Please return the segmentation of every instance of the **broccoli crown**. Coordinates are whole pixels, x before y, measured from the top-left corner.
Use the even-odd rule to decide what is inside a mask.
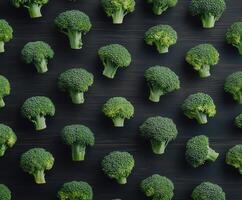
[[[50,0],[12,0],[12,4],[16,7],[18,8],[19,7],[29,7],[35,4],[37,5],[41,5],[39,6],[47,4],[49,1]]]
[[[4,98],[2,97],[9,95],[11,90],[10,84],[7,78],[1,75],[0,76],[0,98]]]
[[[242,144],[238,144],[240,145],[235,145],[234,147],[230,148],[226,155],[226,162],[227,164],[239,169],[241,175],[242,173]]]
[[[88,183],[81,181],[73,181],[65,183],[59,191],[58,194],[58,198],[61,200],[68,200],[66,199],[75,200],[92,200],[93,198],[93,192],[92,188]]]
[[[44,60],[52,59],[54,55],[54,52],[50,46],[50,45],[42,41],[37,41],[35,42],[28,42],[23,48],[21,53],[22,55],[23,60],[28,64],[37,62],[38,63],[39,63]]]
[[[202,182],[201,184],[196,187],[193,191],[191,196],[193,200],[224,200],[226,199],[225,194],[223,191],[223,190],[219,185],[208,182]]]
[[[4,145],[4,146],[8,147],[12,147],[16,142],[17,141],[17,137],[14,131],[9,126],[2,124],[0,124],[0,146]]]
[[[3,200],[11,200],[11,192],[7,186],[3,184],[0,184],[0,199]]]
[[[153,3],[153,10],[154,14],[159,15],[160,15],[169,8],[172,7],[176,6],[176,5],[178,1],[179,0],[148,0],[148,3]]]
[[[232,24],[228,29],[226,34],[226,38],[228,43],[233,45],[236,46],[241,44],[242,34],[242,22],[236,22]]]
[[[11,26],[10,26],[6,20],[2,19],[0,19],[0,41],[5,42],[7,42],[11,40],[13,36],[13,30]]]
[[[235,124],[238,128],[242,128],[242,114],[239,114],[235,119]]]
[[[174,194],[173,192],[174,188],[174,186],[171,180],[163,176],[157,175],[159,174],[155,174],[147,178],[142,181],[140,186],[142,191],[144,192],[147,197],[153,197],[154,200],[171,200]]]

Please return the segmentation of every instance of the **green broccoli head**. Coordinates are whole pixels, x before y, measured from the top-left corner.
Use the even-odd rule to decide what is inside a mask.
[[[93,198],[93,192],[92,188],[87,182],[79,181],[73,181],[65,183],[62,187],[58,192],[58,199],[61,200],[68,200],[66,199],[75,200],[92,200]]]
[[[227,31],[226,36],[227,43],[232,45],[238,49],[240,55],[241,53],[242,55],[242,22],[236,22],[234,23],[229,27]]]
[[[218,21],[225,10],[226,8],[226,4],[224,0],[208,0],[210,1],[204,0],[191,0],[191,2],[189,8],[190,12],[192,16],[198,16],[202,22],[203,26],[203,28],[213,28],[215,24],[216,21]]]
[[[124,68],[128,67],[131,63],[132,58],[128,50],[123,46],[119,44],[112,44],[105,46],[101,47],[98,51],[98,54],[102,63],[104,67],[103,75],[109,78],[113,79],[116,73],[118,68]]]
[[[9,126],[2,124],[0,124],[0,157],[4,156],[5,153],[8,148],[12,148],[16,142],[17,141],[17,137],[14,131]]]
[[[50,45],[42,41],[38,41],[34,42],[28,42],[23,48],[21,52],[23,61],[28,64],[29,64],[33,63],[36,68],[38,73],[44,73],[48,71],[48,60],[53,58],[54,56],[54,52]]]
[[[42,17],[41,8],[46,4],[48,4],[49,0],[11,0],[14,7],[15,6],[17,8],[21,7],[29,9],[28,10],[29,14],[31,18],[37,18]]]
[[[49,152],[42,148],[32,148],[21,155],[20,164],[20,165],[23,170],[24,171],[34,176],[36,184],[42,184],[46,183],[45,178],[45,171],[50,170],[51,170],[54,164],[54,159],[53,155]]]
[[[141,136],[150,141],[152,147],[153,153],[158,154],[162,154],[164,153],[167,146],[171,141],[176,139],[178,132],[175,124],[172,119],[159,116],[154,116],[156,117],[149,117],[140,127]]]
[[[150,101],[155,102],[159,102],[160,100],[160,96],[161,96],[174,91],[180,89],[180,83],[179,78],[172,70],[167,67],[161,66],[155,66],[148,68],[145,72],[145,78],[147,83],[150,90],[150,95],[149,97]]]
[[[78,10],[69,10],[64,12],[63,12],[58,15],[55,20],[55,23],[59,30],[63,33],[69,38],[69,42],[72,49],[81,49],[83,45],[82,39],[83,35],[84,35],[90,31],[92,26],[89,16],[85,14],[85,13]]]
[[[62,139],[64,143],[71,146],[72,150],[72,157],[73,161],[83,161],[85,158],[85,151],[87,146],[93,146],[95,142],[95,140],[93,132],[87,127],[83,125],[77,124],[72,124],[74,125],[69,125],[64,127],[62,131]]]
[[[13,30],[12,28],[6,20],[2,19],[0,19],[0,53],[6,52],[5,51],[5,43],[9,42],[13,37]]]
[[[45,117],[48,116],[54,116],[55,112],[55,107],[53,103],[48,97],[42,96],[36,96],[34,97],[28,98],[24,103],[21,108],[21,111],[22,115],[34,124],[36,130],[42,130],[46,128],[46,121]]]
[[[200,166],[204,164],[207,161],[213,161],[213,162],[218,158],[219,154],[220,153],[215,152],[209,145],[209,139],[207,136],[203,135],[198,135],[200,136],[191,137],[193,138],[189,139],[186,145],[186,159],[189,164],[195,168]]]
[[[178,1],[179,0],[148,0],[148,3],[152,3],[153,5],[153,13],[156,15],[160,15],[164,12],[169,8],[175,7]]]
[[[238,144],[238,145],[233,146],[235,147],[230,148],[226,155],[226,163],[231,166],[237,169],[239,169],[239,172],[242,176],[242,144]]]
[[[242,128],[242,114],[240,114],[235,118],[234,123],[235,121],[235,126],[239,128]]]
[[[143,180],[140,185],[141,189],[147,197],[151,197],[154,200],[171,200],[174,195],[174,186],[171,180],[163,176],[157,175],[159,174],[155,174]]]
[[[113,24],[122,24],[123,22],[124,17],[128,14],[134,11],[135,9],[135,0],[102,0],[101,3],[104,10],[108,17],[112,17],[113,21]]]
[[[68,69],[68,70],[60,74],[59,78],[58,79],[58,86],[60,90],[68,92],[74,104],[80,104],[84,103],[85,99],[84,98],[84,92],[87,92],[89,87],[93,84],[94,80],[94,78],[93,74],[82,68],[71,68],[73,69]]]
[[[192,48],[187,52],[186,59],[187,63],[191,65],[192,66],[194,70],[198,71],[200,77],[203,78],[209,77],[211,75],[210,72],[210,68],[218,63],[219,59],[219,54],[218,52],[213,45],[209,44],[201,44]]]
[[[120,184],[126,184],[128,176],[131,174],[133,167],[134,169],[135,162],[133,157],[130,153],[126,152],[114,151],[104,157],[101,164],[103,169],[104,173],[112,179],[116,179],[116,181]]]
[[[124,125],[124,120],[132,118],[134,114],[134,107],[126,98],[122,97],[112,97],[114,98],[110,98],[103,106],[102,110],[106,117],[111,118],[115,127],[123,127]]]
[[[1,75],[0,76],[0,108],[1,108],[5,106],[5,103],[3,99],[4,97],[10,95],[11,87],[9,82],[8,79]]]
[[[202,93],[198,92],[200,93],[196,93],[189,96],[185,100],[182,105],[182,109],[184,113],[188,118],[192,119],[196,119],[199,124],[206,124],[207,122],[207,118],[210,117],[214,117],[216,113],[216,107],[213,101],[213,100],[208,94]]]
[[[201,184],[196,187],[195,188],[193,191],[191,196],[193,200],[224,200],[226,199],[225,194],[223,191],[223,190],[219,185],[208,182],[202,182]]]
[[[3,184],[0,184],[0,199],[3,200],[11,200],[11,192],[7,186]]]
[[[234,100],[238,102],[240,104],[242,104],[242,71],[238,71],[238,72],[233,73],[227,77],[225,82],[224,87],[225,92],[229,93],[233,96]]]
[[[171,26],[167,25],[156,25],[158,26],[154,26],[148,29],[145,34],[145,42],[149,45],[155,45],[157,49],[160,54],[166,53],[169,51],[169,47],[177,43],[177,33]]]

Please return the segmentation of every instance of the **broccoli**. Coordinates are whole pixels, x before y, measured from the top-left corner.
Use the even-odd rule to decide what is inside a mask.
[[[2,19],[0,19],[0,53],[6,52],[5,51],[5,43],[9,42],[13,37],[13,30],[12,28],[6,20]]]
[[[14,7],[15,6],[17,8],[24,7],[22,8],[27,8],[30,16],[32,18],[37,18],[42,17],[41,10],[42,7],[46,4],[48,4],[49,0],[11,0]]]
[[[7,186],[3,184],[0,184],[0,199],[3,200],[11,200],[11,192]]]
[[[134,108],[132,104],[126,98],[120,97],[112,97],[114,98],[110,98],[103,106],[102,110],[106,117],[111,118],[115,127],[123,127],[124,125],[124,120],[132,118],[134,114]]]
[[[200,136],[191,137],[193,138],[189,139],[186,145],[186,159],[189,164],[195,168],[200,166],[204,164],[207,161],[213,161],[213,162],[218,158],[219,154],[212,149],[209,144],[209,139],[207,136],[203,135],[198,135]]]
[[[160,15],[164,12],[169,8],[175,7],[178,1],[179,0],[148,0],[148,3],[152,3],[153,5],[153,13],[156,15]]]
[[[55,107],[53,103],[48,97],[42,96],[37,96],[29,98],[24,102],[24,103],[21,108],[21,111],[22,115],[34,124],[37,131],[45,129],[47,127],[46,125],[46,121],[45,117],[48,116],[54,116],[55,112]]]
[[[171,141],[176,139],[178,132],[175,124],[172,119],[167,118],[159,116],[154,116],[156,117],[149,117],[140,127],[141,136],[150,141],[153,152],[153,153],[158,154],[162,154],[164,153],[167,146]]]
[[[73,69],[68,69],[68,70],[60,74],[59,78],[58,79],[58,85],[60,90],[68,92],[74,104],[80,104],[84,103],[84,92],[87,92],[90,85],[91,86],[92,85],[94,81],[94,77],[93,74],[84,69],[80,68],[71,68]]]
[[[127,177],[131,174],[133,167],[134,169],[135,162],[133,157],[130,153],[126,152],[114,151],[104,157],[101,164],[103,169],[104,173],[112,179],[116,179],[116,181],[120,184],[126,184],[127,182]]]
[[[116,73],[118,68],[124,68],[128,67],[131,63],[132,58],[128,50],[123,46],[119,44],[112,44],[105,46],[101,47],[98,51],[98,54],[102,63],[104,67],[103,75],[109,78],[113,79]]]
[[[227,77],[225,82],[224,87],[225,92],[229,93],[233,96],[234,100],[238,102],[240,104],[242,104],[242,71],[238,71],[238,72],[233,73]]]
[[[88,183],[81,181],[73,181],[65,183],[59,191],[58,194],[58,199],[61,200],[92,200],[93,198],[93,192],[92,188]]]
[[[198,71],[200,77],[203,78],[209,77],[211,75],[210,72],[210,68],[218,63],[219,59],[219,54],[215,47],[213,45],[209,44],[201,44],[192,48],[187,52],[186,59],[187,63],[191,65],[192,66],[194,70]]]
[[[191,0],[191,2],[189,8],[190,12],[192,16],[198,16],[202,22],[203,26],[203,28],[213,28],[215,24],[216,21],[218,21],[225,10],[226,8],[226,4],[224,0],[208,0],[210,1],[204,0]]]
[[[238,49],[240,55],[241,53],[242,55],[242,22],[236,22],[232,24],[228,29],[226,35],[226,39],[228,44],[231,44]]]
[[[235,147],[230,148],[226,155],[226,163],[231,166],[235,167],[233,168],[239,169],[239,173],[242,175],[242,144],[238,144],[238,145],[233,146]]]
[[[54,56],[54,52],[50,46],[50,45],[42,41],[38,41],[34,42],[29,42],[23,47],[22,52],[21,51],[23,61],[27,64],[29,64],[33,63],[36,68],[38,73],[44,73],[48,71],[48,60],[53,58]]]
[[[54,164],[54,159],[53,155],[49,152],[42,148],[32,148],[21,155],[20,164],[20,165],[23,170],[24,171],[34,176],[36,184],[42,184],[46,183],[45,178],[45,171],[47,170],[51,170]]]
[[[235,118],[234,122],[235,120],[235,126],[239,128],[242,128],[242,114],[240,114]]]
[[[180,89],[180,83],[179,78],[172,70],[167,67],[161,66],[155,66],[148,68],[145,72],[145,78],[148,85],[150,91],[150,95],[149,97],[150,101],[155,102],[159,102],[160,100],[160,96],[164,95],[170,92]]]
[[[69,38],[69,42],[72,49],[81,49],[83,45],[82,39],[83,35],[84,35],[90,31],[92,26],[91,22],[89,18],[85,13],[78,10],[70,10],[61,13],[56,17],[55,22],[56,25],[60,31],[61,32],[65,34]]]
[[[83,161],[85,157],[85,151],[87,146],[93,146],[95,142],[94,134],[92,132],[89,128],[83,125],[75,124],[71,125],[69,125],[64,127],[62,131],[62,139],[64,143],[71,146],[72,150],[72,157],[73,161]]]
[[[196,186],[194,190],[193,191],[191,196],[193,200],[224,200],[226,199],[225,194],[223,191],[223,190],[219,185],[211,183],[212,182],[202,182],[200,185]]]
[[[149,45],[155,45],[157,49],[157,51],[161,54],[166,53],[169,51],[169,47],[177,43],[177,33],[171,26],[167,25],[156,25],[158,26],[154,26],[148,29],[145,34],[145,42]]]
[[[135,9],[135,0],[102,0],[101,3],[104,10],[108,17],[112,17],[113,21],[113,24],[122,24],[123,22],[124,17],[129,13],[133,12]]]
[[[171,200],[174,195],[174,186],[171,180],[163,176],[157,175],[159,174],[155,174],[147,178],[142,181],[140,186],[142,191],[144,192],[147,197],[151,197],[154,200]]]
[[[196,93],[189,96],[185,100],[182,105],[182,109],[185,115],[190,119],[196,119],[199,124],[205,124],[208,122],[207,118],[210,117],[214,117],[216,113],[216,107],[214,103],[212,98],[207,94],[199,92],[200,93]]]
[[[11,87],[9,82],[7,78],[1,75],[0,76],[0,108],[4,107],[5,105],[5,103],[3,99],[5,96],[10,95]]]

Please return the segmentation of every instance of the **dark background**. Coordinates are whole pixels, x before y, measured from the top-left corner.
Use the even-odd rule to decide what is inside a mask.
[[[141,180],[155,173],[167,176],[175,182],[175,200],[188,200],[193,188],[202,181],[208,180],[222,186],[229,200],[242,200],[242,178],[237,171],[224,164],[225,152],[234,145],[242,142],[242,131],[233,126],[233,118],[241,112],[241,106],[235,103],[230,96],[225,94],[223,90],[224,79],[231,73],[241,69],[242,58],[235,49],[224,42],[224,37],[226,30],[231,23],[242,19],[242,0],[227,0],[227,9],[215,28],[210,30],[203,30],[198,20],[189,16],[187,12],[188,0],[181,0],[175,8],[158,17],[152,14],[150,5],[146,4],[144,0],[137,0],[136,11],[126,17],[123,25],[118,26],[112,25],[111,20],[105,16],[100,6],[100,1],[96,0],[80,1],[73,3],[63,0],[53,0],[43,8],[43,19],[30,19],[25,9],[16,9],[10,5],[9,1],[0,1],[0,18],[7,19],[14,29],[14,39],[6,45],[6,53],[0,55],[0,73],[4,75],[10,80],[12,88],[11,96],[5,98],[7,106],[0,110],[0,121],[9,125],[16,131],[18,138],[17,144],[0,159],[0,181],[11,188],[14,200],[51,200],[56,199],[56,193],[63,183],[72,180],[81,180],[86,181],[94,187],[94,199],[101,200],[110,200],[114,198],[121,198],[125,200],[145,200],[145,196],[139,190],[139,184]],[[146,118],[155,115],[160,115],[173,118],[179,130],[179,138],[168,146],[167,151],[163,156],[157,156],[151,153],[149,143],[142,140],[139,136],[138,127]],[[58,14],[68,9],[80,9],[89,15],[93,24],[92,31],[85,36],[83,50],[71,50],[68,45],[67,38],[56,30],[53,21]],[[157,64],[169,66],[180,76],[182,87],[179,91],[163,97],[158,105],[147,101],[148,90],[143,79],[144,70],[151,66]],[[58,91],[56,85],[57,75],[70,67],[85,67],[95,75],[95,82],[86,95],[86,101],[84,105],[72,105],[67,94]],[[96,145],[88,150],[86,160],[79,163],[72,162],[68,146],[63,145],[60,139],[60,132],[65,124],[82,123],[90,127],[96,135]],[[21,118],[19,110],[21,105],[25,99],[35,95],[47,95],[54,101],[57,111],[55,117],[48,120],[48,128],[42,132],[35,132],[31,124]],[[33,183],[33,177],[22,171],[19,167],[20,154],[33,147],[43,147],[52,152],[56,159],[54,169],[46,173],[47,185],[37,185]],[[212,70],[212,77],[203,80],[198,78],[197,74],[184,62],[184,56],[187,50],[195,45],[205,42],[209,42],[215,45],[221,55],[220,63]],[[104,155],[114,150],[127,150],[135,156],[136,166],[126,185],[121,186],[103,175],[100,166],[100,162]],[[132,65],[126,70],[120,70],[114,80],[108,80],[102,76],[102,66],[97,57],[97,48],[110,43],[119,43],[125,45],[131,52],[133,59]],[[217,106],[217,115],[207,125],[201,126],[183,116],[180,109],[180,105],[186,96],[197,91],[206,92],[212,96]],[[197,169],[192,168],[184,161],[184,144],[192,136],[203,133],[210,136],[212,147],[222,155],[215,163],[209,163]],[[44,75],[37,74],[33,66],[22,63],[20,57],[20,52],[25,42],[40,40],[48,42],[55,49],[55,56],[49,65],[49,72]],[[179,41],[166,55],[159,55],[153,47],[146,46],[143,41],[143,34],[149,27],[160,23],[172,25],[178,31]],[[113,128],[110,120],[105,118],[101,112],[101,106],[111,96],[125,96],[135,105],[135,117],[126,123],[124,129]]]

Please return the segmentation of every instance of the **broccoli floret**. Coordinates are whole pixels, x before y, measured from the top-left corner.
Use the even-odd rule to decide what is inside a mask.
[[[85,157],[85,153],[87,145],[88,146],[93,146],[95,142],[95,140],[93,132],[87,127],[83,125],[75,124],[71,125],[69,125],[64,127],[62,131],[62,139],[64,143],[71,146],[72,150],[72,157],[73,161],[83,161]]]
[[[21,111],[22,115],[34,124],[37,131],[45,129],[47,127],[46,125],[46,121],[45,117],[48,116],[54,116],[55,112],[55,107],[53,103],[48,97],[40,96],[36,96],[34,97],[28,98],[24,103],[21,108]]]
[[[44,73],[48,71],[48,60],[53,58],[54,56],[54,52],[50,45],[42,41],[37,41],[35,42],[28,42],[23,48],[21,54],[22,54],[22,58],[25,63],[29,64],[33,63],[36,68],[38,73]]]
[[[233,96],[234,100],[238,102],[240,104],[242,104],[242,71],[238,71],[238,72],[233,73],[227,77],[225,82],[224,87],[225,92],[229,93]]]
[[[174,91],[180,89],[180,83],[179,78],[172,70],[167,67],[161,66],[155,66],[148,68],[145,72],[145,78],[148,85],[150,91],[150,95],[149,97],[150,101],[155,102],[159,102],[160,100],[160,96],[161,96]]]
[[[14,7],[15,6],[17,8],[24,7],[22,8],[27,8],[30,16],[32,18],[37,18],[42,17],[41,8],[46,4],[48,4],[49,0],[11,0]]]
[[[194,70],[198,71],[200,77],[203,78],[209,77],[211,75],[210,72],[210,68],[218,63],[219,59],[219,54],[215,47],[213,45],[209,44],[201,44],[192,48],[188,51],[186,55],[186,59],[187,63],[191,65],[191,67],[192,65]]]
[[[226,155],[226,163],[231,166],[235,167],[233,168],[239,169],[239,173],[242,175],[242,144],[238,144],[238,145],[233,146],[235,147],[230,148]]]
[[[174,186],[171,180],[163,176],[157,175],[159,174],[155,174],[147,178],[142,181],[140,186],[142,191],[144,192],[146,196],[151,198],[154,200],[171,200],[174,195]]]
[[[92,85],[94,81],[94,77],[93,74],[84,69],[80,68],[71,68],[73,69],[68,69],[68,70],[60,74],[59,78],[58,79],[58,86],[60,90],[68,92],[74,104],[80,104],[84,103],[85,99],[84,98],[84,92],[87,92],[90,85],[91,86]]]
[[[12,40],[13,36],[13,30],[12,28],[6,20],[2,19],[0,19],[0,53],[6,52],[5,51],[5,43],[10,42],[8,41]]]
[[[213,161],[213,162],[218,158],[219,154],[212,149],[209,144],[209,139],[207,136],[203,135],[198,135],[200,136],[191,137],[193,138],[189,139],[186,145],[186,154],[185,152],[187,162],[192,166],[195,168],[200,166],[204,164],[207,161]]]
[[[115,127],[123,127],[124,125],[124,120],[132,118],[134,114],[134,108],[132,104],[126,98],[120,97],[112,97],[114,98],[110,98],[103,106],[102,110],[106,117],[111,118]]]
[[[154,26],[148,29],[145,34],[145,42],[149,45],[155,45],[157,49],[157,51],[161,54],[166,53],[169,51],[169,47],[177,43],[177,33],[171,26],[167,25],[156,25],[158,26]]]
[[[136,4],[134,0],[102,0],[101,3],[104,10],[108,17],[112,17],[113,21],[113,24],[122,24],[123,22],[124,17],[128,14],[133,12],[135,9],[135,4]]]
[[[128,67],[131,63],[132,58],[128,50],[123,46],[119,44],[109,44],[111,45],[104,46],[99,49],[98,54],[103,65],[104,66],[103,75],[109,78],[113,79],[116,73],[118,68],[124,68]]]
[[[226,199],[225,194],[223,191],[223,190],[219,185],[208,182],[202,182],[201,184],[196,187],[195,188],[193,191],[191,196],[193,200],[224,200]]]
[[[175,7],[178,1],[179,0],[148,0],[148,3],[152,3],[153,5],[153,13],[156,15],[160,15],[164,12],[169,8]]]
[[[11,200],[11,192],[9,188],[5,185],[4,184],[0,184],[0,199],[3,200]]]
[[[69,42],[72,49],[81,49],[83,45],[82,38],[83,36],[91,30],[92,25],[88,15],[85,14],[85,13],[78,10],[71,10],[60,13],[57,17],[56,16],[55,23],[59,30],[69,38]]]
[[[49,152],[42,148],[32,148],[21,155],[20,164],[20,165],[23,170],[24,171],[34,176],[36,184],[42,184],[46,183],[45,178],[45,171],[50,170],[51,170],[54,164],[54,159],[53,155]]]
[[[207,118],[210,117],[214,117],[216,113],[216,107],[213,101],[213,99],[207,94],[198,92],[187,97],[182,105],[182,109],[185,115],[190,119],[196,119],[199,124],[205,124],[208,122]]]
[[[79,181],[73,181],[65,183],[59,191],[58,194],[58,198],[61,200],[92,200],[93,198],[93,192],[92,188],[87,182]]]
[[[224,0],[208,0],[210,1],[204,0],[191,0],[191,2],[189,8],[190,12],[192,16],[198,16],[202,22],[203,26],[203,28],[213,28],[215,24],[216,21],[218,21],[225,10],[226,8],[226,4]]]
[[[232,24],[228,29],[226,35],[226,39],[228,44],[231,44],[238,49],[240,55],[241,53],[242,55],[242,22],[236,22]]]
[[[116,179],[116,181],[120,184],[126,184],[128,176],[131,174],[133,167],[134,169],[135,162],[133,157],[130,153],[126,152],[114,151],[104,157],[101,164],[103,169],[104,173],[112,179]]]
[[[5,106],[5,103],[3,99],[4,97],[10,95],[11,87],[9,82],[8,79],[1,75],[0,76],[0,108],[1,108]]]
[[[149,117],[140,127],[141,136],[150,141],[153,152],[153,153],[158,154],[162,154],[164,153],[167,146],[171,141],[176,139],[178,132],[175,124],[172,119],[167,118],[159,116],[154,116],[156,117]]]
[[[240,114],[235,118],[234,123],[235,121],[235,126],[239,128],[242,128],[242,114]]]

